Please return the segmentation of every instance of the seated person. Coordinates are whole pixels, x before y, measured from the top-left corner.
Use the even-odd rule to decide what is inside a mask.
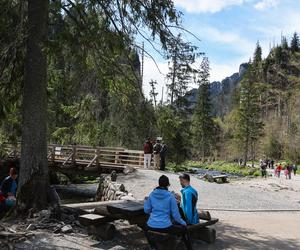
[[[2,209],[3,209],[5,203],[5,207],[11,207],[15,205],[16,201],[17,182],[16,180],[18,176],[15,168],[12,168],[11,167],[9,176],[4,179],[0,187],[0,194],[2,198]]]
[[[150,215],[150,216],[147,222],[146,237],[148,230],[174,234],[182,236],[184,242],[188,250],[192,250],[192,246],[186,226],[186,222],[181,218],[179,211],[174,194],[168,191],[168,188],[170,185],[168,177],[163,174],[159,179],[159,186],[151,192],[148,199],[145,200],[144,205],[144,209],[145,213]],[[173,224],[172,219],[177,223],[178,224]]]
[[[198,224],[199,222],[199,217],[197,209],[198,194],[196,190],[190,185],[190,177],[188,174],[184,173],[183,174],[179,176],[180,183],[183,189],[181,191],[181,198],[180,195],[176,195],[177,200],[180,200],[180,207],[184,216],[183,217],[187,223],[188,224]]]

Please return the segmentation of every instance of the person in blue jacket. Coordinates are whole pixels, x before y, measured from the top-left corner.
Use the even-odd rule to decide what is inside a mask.
[[[189,224],[198,224],[199,222],[199,217],[197,209],[198,194],[196,190],[190,185],[190,177],[188,174],[184,173],[179,176],[180,183],[182,187],[181,193],[180,206],[183,212],[185,221]]]
[[[145,199],[144,205],[144,209],[145,213],[150,215],[147,222],[146,235],[148,230],[175,234],[181,236],[188,250],[192,250],[192,246],[190,238],[187,230],[186,223],[181,217],[174,194],[168,191],[168,188],[170,185],[168,177],[163,174],[159,179],[159,186],[152,191],[147,199]],[[174,221],[175,223],[171,222]]]

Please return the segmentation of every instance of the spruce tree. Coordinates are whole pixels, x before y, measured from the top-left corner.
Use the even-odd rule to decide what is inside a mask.
[[[193,116],[192,125],[193,142],[194,146],[196,152],[200,152],[200,155],[203,161],[206,157],[211,155],[214,144],[214,123],[212,115],[212,105],[210,101],[210,88],[209,75],[210,77],[209,69],[210,71],[209,65],[209,61],[207,57],[204,57],[201,63],[200,68],[198,75],[198,84],[199,84],[197,101]]]
[[[149,83],[149,84],[151,88],[150,92],[150,96],[154,105],[155,108],[157,104],[157,100],[156,98],[158,94],[156,91],[156,87],[155,86],[157,85],[157,81],[151,80]]]
[[[281,40],[281,45],[282,49],[287,50],[289,49],[289,47],[287,39],[284,35]]]
[[[300,47],[300,43],[298,34],[295,32],[293,35],[291,42],[291,49],[293,53],[296,52],[298,52]]]
[[[256,45],[256,46],[253,59],[253,63],[256,67],[257,66],[262,62],[262,49],[260,45],[259,40]]]
[[[193,46],[189,43],[182,40],[180,33],[171,45],[170,43],[171,50],[167,56],[167,58],[169,61],[169,72],[167,75],[167,79],[169,80],[169,84],[167,86],[169,90],[170,104],[174,105],[176,100],[176,107],[182,106],[180,104],[181,97],[183,97],[186,93],[188,86],[192,79],[192,75],[194,71],[191,65],[195,62],[195,58],[197,55],[196,51],[197,47]]]
[[[251,156],[253,162],[254,161],[256,144],[258,141],[262,133],[263,124],[261,121],[260,87],[256,82],[255,72],[256,70],[253,64],[250,64],[248,70],[241,83],[240,94],[240,100],[238,110],[238,124],[236,134],[236,138],[238,141],[238,147],[243,150],[244,165],[246,166],[249,156]]]

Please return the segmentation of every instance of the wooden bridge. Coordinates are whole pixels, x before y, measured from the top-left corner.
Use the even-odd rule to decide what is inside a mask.
[[[131,150],[119,147],[97,147],[95,148],[87,146],[77,145],[69,145],[67,146],[51,144],[48,147],[48,157],[49,167],[64,172],[70,171],[95,173],[108,172],[115,170],[119,172],[126,171],[130,171],[136,168],[143,167],[144,155],[143,151]],[[20,160],[20,145],[14,146],[8,144],[0,145],[0,151],[3,159],[14,161]]]

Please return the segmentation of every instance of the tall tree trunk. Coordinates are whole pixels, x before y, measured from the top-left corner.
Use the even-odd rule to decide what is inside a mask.
[[[25,63],[24,82],[22,113],[22,132],[21,155],[21,163],[17,204],[19,211],[26,212],[29,208],[42,209],[47,206],[47,193],[49,186],[47,152],[47,67],[46,54],[43,48],[44,43],[47,39],[48,27],[48,0],[28,0],[28,19],[29,31],[27,41],[27,46]]]

